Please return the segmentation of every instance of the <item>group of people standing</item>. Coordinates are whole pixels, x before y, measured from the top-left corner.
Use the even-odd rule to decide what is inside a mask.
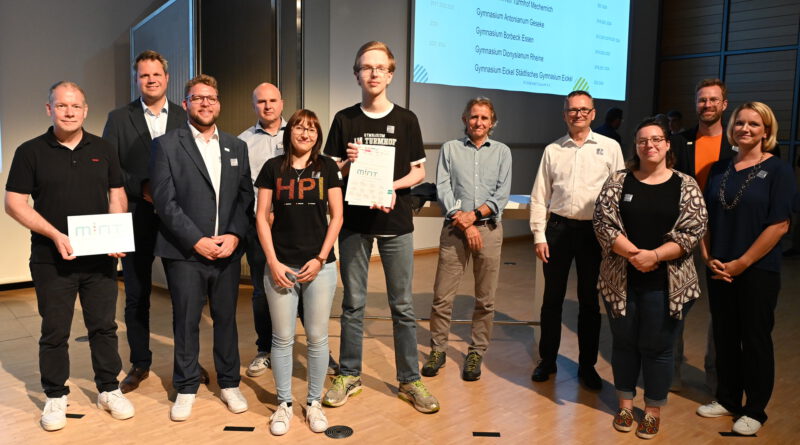
[[[680,390],[680,365],[683,360],[683,322],[695,300],[707,291],[712,318],[706,362],[707,382],[716,400],[696,410],[702,417],[737,416],[732,431],[744,435],[755,435],[767,418],[765,411],[774,383],[774,358],[771,334],[780,282],[780,238],[787,232],[796,192],[792,168],[776,156],[777,122],[769,106],[759,102],[747,102],[734,109],[726,128],[721,121],[728,104],[726,86],[718,79],[705,79],[696,86],[698,127],[671,136],[665,121],[648,117],[636,127],[633,158],[623,166],[618,143],[587,129],[596,112],[590,94],[580,90],[568,94],[563,114],[570,133],[546,147],[531,195],[531,224],[537,256],[544,262],[545,291],[541,314],[540,361],[531,378],[540,383],[557,371],[556,361],[561,329],[561,312],[569,269],[574,258],[578,274],[578,340],[579,346],[578,379],[589,389],[600,390],[603,382],[594,370],[598,348],[600,321],[597,293],[603,300],[613,336],[612,368],[620,407],[612,426],[623,433],[634,429],[633,402],[640,373],[644,382],[644,415],[637,426],[637,435],[648,440],[657,434],[669,390]]]
[[[199,386],[210,379],[199,363],[199,322],[206,302],[213,320],[213,358],[221,399],[234,414],[249,409],[241,390],[236,309],[242,255],[246,255],[254,285],[252,300],[258,351],[245,372],[254,378],[272,367],[279,403],[269,422],[272,434],[285,435],[292,421],[292,351],[298,314],[308,340],[306,422],[314,433],[329,427],[322,405],[337,408],[362,391],[362,350],[369,261],[375,243],[383,264],[392,319],[399,396],[425,414],[441,408],[420,377],[434,377],[445,363],[454,296],[470,258],[476,283],[471,341],[461,377],[466,381],[478,380],[490,339],[503,236],[502,215],[511,187],[511,150],[489,137],[498,121],[493,102],[481,96],[468,102],[462,115],[466,135],[442,145],[436,173],[438,200],[444,215],[431,316],[431,351],[420,372],[412,297],[413,229],[410,188],[425,179],[425,153],[417,116],[388,100],[387,91],[395,70],[394,56],[384,43],[373,41],[360,47],[352,69],[362,93],[361,102],[336,113],[323,148],[321,123],[313,111],[300,109],[284,120],[280,90],[265,82],[252,91],[257,123],[235,138],[216,127],[221,105],[216,79],[203,73],[187,81],[181,106],[167,100],[168,64],[161,54],[145,50],[133,64],[141,97],[109,114],[102,139],[81,129],[89,109],[82,88],[64,80],[50,88],[47,111],[54,125],[44,134],[18,147],[6,187],[6,211],[32,232],[31,270],[42,320],[39,358],[46,401],[40,424],[52,432],[66,426],[69,329],[76,295],[80,295],[89,337],[99,405],[117,419],[131,418],[136,411],[124,394],[137,389],[152,367],[149,318],[153,260],[162,257],[173,306],[174,354],[173,386],[177,394],[169,415],[174,422],[189,419]],[[633,429],[632,401],[640,368],[644,375],[646,408],[636,434],[647,438],[655,436],[673,373],[673,349],[687,311],[701,292],[692,257],[698,243],[712,280],[709,284],[719,380],[718,401],[697,410],[701,416],[740,415],[733,430],[753,434],[765,420],[773,372],[770,332],[779,283],[778,239],[787,228],[794,183],[791,170],[768,152],[775,146],[777,124],[769,108],[757,102],[742,105],[732,115],[726,138],[739,149],[733,156],[679,153],[659,121],[645,119],[636,130],[634,159],[625,167],[619,143],[590,130],[596,108],[589,92],[575,91],[566,96],[563,114],[569,133],[546,147],[531,195],[531,224],[537,256],[544,262],[545,285],[539,363],[531,378],[539,383],[555,373],[568,273],[574,258],[578,273],[580,381],[591,390],[603,384],[595,369],[601,324],[598,289],[608,312],[614,340],[612,364],[621,407],[612,424],[621,432]],[[67,215],[132,212],[136,252],[75,257],[67,234]],[[391,205],[355,206],[343,202],[348,172],[363,143],[394,147],[394,166]],[[122,258],[126,297],[125,312],[131,367],[121,383],[115,319],[116,258]],[[328,354],[328,324],[338,275],[333,245],[338,240],[343,295],[339,365]],[[721,96],[705,97],[706,86],[698,87],[698,104],[719,110],[717,122],[727,105],[724,86],[717,80]],[[703,161],[698,170],[680,172],[683,158]],[[325,376],[332,368],[336,374],[324,395]]]

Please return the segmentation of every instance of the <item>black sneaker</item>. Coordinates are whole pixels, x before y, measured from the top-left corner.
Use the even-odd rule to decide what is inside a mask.
[[[480,379],[481,374],[481,370],[482,356],[478,353],[472,350],[467,356],[465,361],[463,370],[462,375],[462,379],[466,381],[476,381]]]
[[[422,376],[431,377],[436,376],[440,368],[445,367],[446,357],[446,353],[439,351],[432,351],[422,369],[421,372]]]

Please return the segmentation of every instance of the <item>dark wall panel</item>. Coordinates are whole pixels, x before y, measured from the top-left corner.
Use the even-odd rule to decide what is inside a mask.
[[[734,50],[760,48],[788,45],[796,45],[798,38],[798,27],[800,23],[800,1],[796,0],[731,0],[728,42],[728,50]]]
[[[219,83],[220,97],[222,108],[218,124],[223,131],[236,135],[256,122],[252,107],[252,91],[257,84],[265,81],[276,83],[276,21],[271,0],[238,0],[234,2],[219,0],[200,0],[198,8],[200,27],[199,36],[200,72],[216,77]]]
[[[663,2],[661,46],[662,56],[668,56],[692,53],[702,53],[720,50],[722,25],[723,0],[711,0],[699,2],[695,0],[669,0]]]
[[[659,74],[661,82],[659,91],[658,112],[665,113],[670,110],[677,110],[682,113],[685,127],[693,126],[696,122],[696,115],[694,101],[695,86],[700,79],[717,77],[719,66],[719,57],[705,57],[688,59],[672,60],[662,62]]]

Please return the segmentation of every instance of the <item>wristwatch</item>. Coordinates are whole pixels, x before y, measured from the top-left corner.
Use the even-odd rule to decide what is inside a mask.
[[[483,218],[483,216],[479,209],[475,209],[474,212],[477,221]]]
[[[315,259],[320,262],[320,265],[321,267],[325,265],[325,261],[322,257],[318,256],[316,256]]]

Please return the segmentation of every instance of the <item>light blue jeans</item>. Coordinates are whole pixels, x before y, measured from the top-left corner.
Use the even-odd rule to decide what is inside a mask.
[[[293,364],[293,347],[296,327],[298,299],[303,298],[304,314],[304,326],[307,338],[308,354],[308,366],[307,373],[308,389],[307,402],[319,401],[327,371],[328,361],[328,326],[332,303],[337,282],[336,263],[326,263],[313,281],[306,283],[297,283],[291,288],[284,288],[276,285],[269,273],[265,274],[265,287],[272,323],[272,351],[271,355],[272,369],[277,391],[278,402],[292,402],[291,384]],[[292,268],[296,273],[300,268]]]
[[[416,324],[411,290],[413,267],[413,233],[390,237],[378,237],[357,233],[342,228],[339,238],[339,248],[342,278],[344,289],[341,323],[340,371],[342,375],[360,376],[362,367],[363,328],[367,291],[367,280],[373,241],[377,239],[378,247],[384,270],[387,291],[393,326],[395,357],[398,381],[402,383],[412,382],[420,379],[417,352]]]

